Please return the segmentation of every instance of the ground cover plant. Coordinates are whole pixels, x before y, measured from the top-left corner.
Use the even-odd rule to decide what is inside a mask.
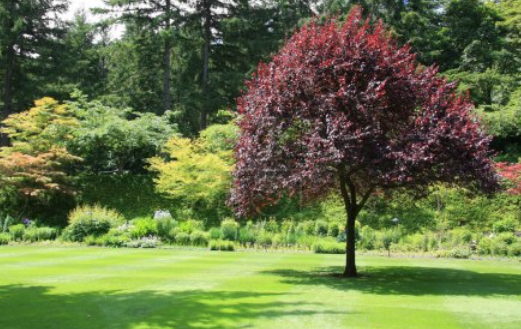
[[[519,262],[411,259],[391,259],[365,256],[359,257],[359,267],[364,275],[356,280],[339,279],[335,274],[343,256],[285,253],[215,252],[197,251],[16,246],[0,248],[0,308],[2,312],[0,327],[8,329],[30,329],[111,328],[118,329],[157,328],[302,328],[303,324],[312,328],[493,328],[516,329],[521,325],[521,271]]]

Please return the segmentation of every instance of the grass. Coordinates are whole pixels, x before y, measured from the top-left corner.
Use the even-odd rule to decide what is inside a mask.
[[[417,259],[389,259],[381,257],[360,257],[359,264],[363,277],[353,280],[340,279],[333,274],[341,271],[343,256],[333,255],[266,253],[226,253],[202,251],[118,249],[17,246],[0,248],[0,329],[59,329],[216,328],[466,328],[521,328],[521,264],[517,262]]]

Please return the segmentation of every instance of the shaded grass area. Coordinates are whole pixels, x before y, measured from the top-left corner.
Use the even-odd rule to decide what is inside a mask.
[[[172,250],[144,250],[89,248],[55,248],[18,246],[0,248],[0,328],[4,329],[163,328],[435,328],[521,328],[521,264],[515,262],[409,259],[389,259],[381,257],[360,257],[361,277],[355,280],[339,278],[343,256],[302,254],[232,253]]]

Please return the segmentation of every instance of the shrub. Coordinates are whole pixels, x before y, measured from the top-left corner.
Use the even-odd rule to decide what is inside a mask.
[[[492,240],[488,238],[483,238],[485,239],[480,240],[477,246],[477,250],[478,254],[483,255],[488,255],[492,254]]]
[[[386,231],[380,232],[377,235],[377,246],[379,249],[383,249],[387,251],[390,251],[391,244],[394,242],[393,237],[393,232],[389,230],[384,230]]]
[[[239,242],[243,244],[252,244],[254,243],[256,239],[256,235],[254,231],[251,229],[247,227],[244,227],[239,230]]]
[[[112,227],[116,227],[125,221],[124,217],[116,211],[97,205],[93,206],[80,206],[73,210],[69,215],[69,223],[68,230],[66,233],[67,238],[72,241],[83,241],[85,237],[90,235],[99,236],[106,234]]]
[[[3,232],[5,233],[0,233],[0,245],[6,245],[12,240],[12,236],[8,233],[7,233]]]
[[[109,232],[101,237],[102,243],[104,246],[113,247],[125,247],[131,240],[130,236],[125,232],[117,229],[111,229]]]
[[[280,234],[274,234],[272,240],[272,245],[276,248],[283,246],[284,246],[285,242],[286,239],[285,239],[284,235]]]
[[[346,246],[343,244],[335,242],[331,242],[321,241],[322,242],[318,242],[313,245],[313,250],[315,253],[322,254],[345,254],[345,250]]]
[[[471,252],[469,248],[462,247],[459,247],[451,249],[448,256],[452,258],[463,259],[465,259],[470,258],[471,254]]]
[[[132,238],[137,239],[148,236],[157,236],[158,232],[158,228],[157,223],[154,219],[150,218],[138,218],[133,220],[134,227],[130,230],[130,234]]]
[[[508,244],[504,241],[501,239],[495,238],[492,240],[491,247],[491,254],[497,256],[506,256],[508,252]]]
[[[255,243],[260,247],[266,248],[272,245],[273,241],[273,236],[271,233],[264,231],[262,231],[257,235]]]
[[[512,218],[508,218],[503,220],[495,222],[493,225],[493,229],[495,233],[514,232],[515,232],[516,229],[519,223],[516,219]]]
[[[315,224],[313,221],[309,220],[298,224],[296,229],[296,233],[299,235],[313,235],[315,230]]]
[[[472,240],[472,236],[471,232],[467,229],[463,228],[457,228],[459,229],[454,229],[450,234],[450,238],[452,246],[457,246],[470,243]]]
[[[180,232],[175,235],[175,240],[176,244],[183,245],[189,245],[190,243],[190,235],[186,233],[182,232]]]
[[[284,220],[281,225],[281,228],[280,226],[281,233],[290,234],[294,234],[296,230],[294,222],[291,220]]]
[[[221,237],[221,230],[219,228],[213,227],[209,230],[210,239],[215,240],[219,240]]]
[[[199,230],[204,231],[204,223],[201,221],[191,219],[184,222],[181,222],[179,226],[183,232],[189,234],[196,230]]]
[[[57,236],[57,231],[55,228],[45,227],[40,227],[38,228],[37,229],[37,233],[38,241],[43,241],[52,240],[56,238]]]
[[[326,236],[328,232],[328,226],[327,222],[320,220],[318,220],[317,222],[316,220],[314,234],[317,236]]]
[[[359,243],[361,248],[367,250],[374,250],[376,247],[377,241],[376,232],[368,226],[364,226],[360,231],[360,236]]]
[[[501,241],[509,245],[515,242],[516,242],[516,236],[512,233],[508,232],[504,232],[497,235],[494,239],[495,240]]]
[[[155,220],[157,225],[157,235],[162,238],[166,239],[170,239],[170,235],[169,234],[170,232],[173,228],[177,227],[177,223],[174,219],[166,217],[162,218],[160,218]]]
[[[215,251],[235,251],[235,244],[231,241],[215,240],[213,240],[209,242],[209,249]]]
[[[27,242],[34,242],[38,241],[38,228],[34,227],[32,227],[27,229],[26,229],[24,233],[23,240]]]
[[[338,224],[336,223],[329,223],[328,226],[327,231],[327,235],[333,237],[337,238],[340,232],[340,229]]]
[[[15,241],[19,241],[23,239],[23,237],[25,229],[25,225],[21,224],[16,224],[18,225],[13,225],[9,227],[9,232],[11,235],[13,240]]]
[[[271,218],[265,223],[264,228],[267,232],[275,233],[279,232],[279,225],[275,218]]]
[[[228,220],[224,220],[221,224],[221,236],[223,240],[235,241],[238,237],[238,230],[239,226],[238,224],[235,220],[231,219],[226,219]]]
[[[512,256],[513,257],[517,256],[521,256],[521,240],[520,242],[516,242],[512,244],[508,247],[508,256]]]
[[[209,238],[208,233],[202,232],[204,231],[196,230],[198,231],[193,231],[190,235],[190,242],[195,246],[202,246],[206,247],[208,244]]]
[[[90,235],[86,237],[85,236],[84,241],[87,246],[101,246],[103,242],[102,241],[104,240],[100,237],[99,237],[92,235]]]

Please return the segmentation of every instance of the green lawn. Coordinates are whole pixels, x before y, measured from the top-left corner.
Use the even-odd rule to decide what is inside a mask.
[[[63,329],[156,328],[345,328],[521,328],[521,263],[517,262],[417,259],[389,259],[381,257],[359,257],[359,265],[364,277],[354,280],[340,279],[331,274],[341,270],[343,256],[329,255],[242,252],[230,253],[198,251],[37,247],[0,247],[0,329]]]

